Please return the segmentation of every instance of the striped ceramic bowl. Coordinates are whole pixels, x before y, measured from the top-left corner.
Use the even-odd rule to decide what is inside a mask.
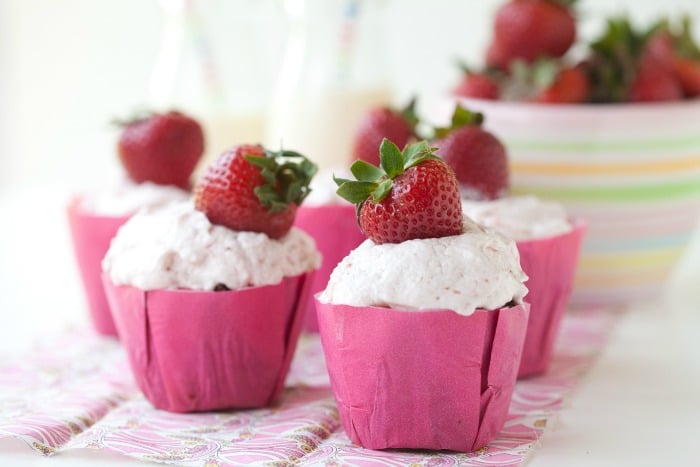
[[[534,194],[542,198],[563,202],[572,217],[587,219],[588,228],[575,281],[572,302],[580,304],[620,304],[655,298],[688,244],[700,216],[700,101],[660,104],[600,105],[542,105],[465,99],[461,102],[470,109],[484,112],[487,128],[499,136],[507,146],[511,162],[511,182],[513,194]],[[452,113],[455,101],[437,103],[429,109],[431,116],[443,120]]]

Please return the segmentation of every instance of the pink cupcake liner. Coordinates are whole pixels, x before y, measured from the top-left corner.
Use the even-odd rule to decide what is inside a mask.
[[[505,423],[519,365],[529,309],[527,304],[490,311],[479,310],[466,317],[448,310],[432,311],[403,311],[383,308],[325,304],[316,301],[319,327],[332,387],[344,429],[353,442],[370,449],[400,448],[441,449],[469,452],[481,448],[494,439]]]
[[[119,228],[128,220],[130,216],[102,216],[85,212],[80,209],[80,200],[77,196],[68,204],[67,215],[76,259],[85,294],[92,323],[98,333],[109,336],[117,336],[117,332],[104,291],[101,278],[102,274],[101,263],[110,245],[111,240],[116,234]]]
[[[568,305],[581,246],[586,227],[582,222],[576,222],[573,230],[567,233],[548,238],[515,242],[520,254],[521,266],[529,278],[526,284],[529,291],[526,298],[531,308],[518,378],[535,376],[545,373],[551,360],[555,340],[564,312]]]
[[[188,412],[263,407],[274,403],[282,391],[301,328],[303,316],[299,306],[305,298],[313,273],[283,279],[280,284],[229,291],[153,290],[146,291],[130,286],[116,286],[104,275],[104,287],[136,381],[146,397],[156,408],[174,412]]]
[[[313,237],[319,250],[323,256],[321,267],[317,271],[311,287],[312,292],[305,306],[306,311],[305,330],[311,332],[319,332],[313,298],[313,294],[321,291],[326,288],[330,275],[337,264],[355,248],[361,244],[366,238],[358,226],[355,206],[348,204],[343,205],[309,206],[301,206],[297,211],[295,225],[303,230]]]

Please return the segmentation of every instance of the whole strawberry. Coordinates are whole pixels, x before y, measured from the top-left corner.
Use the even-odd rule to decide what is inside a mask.
[[[357,128],[355,135],[352,156],[353,160],[363,160],[374,165],[380,165],[378,149],[383,139],[388,139],[402,149],[411,139],[414,135],[414,129],[418,121],[415,112],[415,100],[412,100],[404,110],[397,111],[388,107],[378,107],[370,110],[363,118]]]
[[[681,57],[674,57],[673,69],[686,97],[693,98],[700,96],[700,58],[696,59],[692,59]]]
[[[683,89],[673,70],[664,66],[663,63],[656,59],[651,55],[645,54],[638,62],[635,75],[630,85],[627,96],[627,100],[631,102],[645,102],[668,101],[683,99]]]
[[[456,235],[462,232],[462,211],[458,183],[452,170],[428,146],[426,142],[416,143],[408,146],[402,151],[388,139],[383,139],[380,148],[381,169],[360,159],[352,165],[351,170],[358,181],[336,179],[338,194],[358,206],[358,220],[360,228],[374,243],[398,243],[408,240]]]
[[[576,23],[570,8],[571,1],[559,0],[511,0],[497,10],[494,23],[494,36],[487,55],[487,65],[506,69],[513,60],[520,59],[530,62],[544,56],[554,58],[563,56],[574,42],[576,35]]]
[[[495,77],[483,72],[476,72],[462,65],[463,74],[461,80],[453,90],[453,94],[456,96],[492,100],[497,100],[500,96],[500,91],[498,82]]]
[[[663,21],[652,27],[652,31],[646,45],[646,53],[651,55],[667,68],[671,70],[680,84],[685,97],[692,98],[700,96],[700,48],[695,42],[691,29],[691,20],[689,16],[683,16],[680,25],[674,25],[667,21]]]
[[[300,154],[292,151],[271,152],[258,145],[241,145],[222,154],[206,171],[195,187],[194,192],[194,201],[196,209],[203,211],[211,222],[235,230],[261,232],[275,239],[280,238],[288,232],[293,224],[297,208],[310,191],[309,184],[318,167]]]
[[[128,175],[134,182],[141,183],[147,181],[164,185],[173,185],[185,189],[190,189],[190,177],[204,151],[204,137],[202,129],[197,121],[179,112],[171,111],[163,114],[152,113],[143,118],[139,118],[123,124],[124,128],[118,142],[118,151],[120,159]]]
[[[437,153],[454,171],[464,198],[480,200],[485,199],[491,200],[506,196],[509,186],[509,174],[507,154],[503,144],[492,134],[482,128],[483,115],[479,113],[474,113],[458,105],[453,115],[451,127],[436,130],[437,140],[433,142],[437,148]]]
[[[590,100],[594,102],[645,102],[677,100],[683,98],[683,90],[680,82],[673,69],[673,53],[670,39],[654,31],[642,31],[635,27],[627,17],[608,18],[606,28],[600,36],[590,44],[591,52],[584,64],[591,84]]]
[[[564,67],[559,70],[554,79],[550,84],[539,90],[533,100],[542,103],[561,103],[576,104],[586,102],[588,98],[589,90],[589,82],[586,73],[580,67]]]

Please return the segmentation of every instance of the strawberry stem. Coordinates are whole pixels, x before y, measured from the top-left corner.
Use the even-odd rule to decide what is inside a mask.
[[[454,130],[469,125],[474,125],[478,126],[482,124],[484,120],[483,113],[471,111],[470,110],[457,104],[453,113],[450,127],[436,128],[434,130],[434,138],[442,138],[446,136]]]
[[[301,204],[311,191],[309,184],[318,169],[316,165],[298,152],[284,150],[276,152],[265,150],[265,156],[251,155],[246,155],[245,159],[252,164],[261,169],[261,175],[267,183],[255,188],[254,192],[263,206],[268,207],[271,213],[284,211],[290,203]]]
[[[380,168],[361,160],[355,161],[351,167],[351,171],[357,180],[350,180],[334,177],[334,181],[338,185],[337,194],[348,201],[359,206],[363,202],[371,198],[372,202],[377,203],[384,199],[390,193],[393,186],[393,180],[406,170],[430,158],[435,158],[434,152],[437,148],[432,148],[424,141],[409,145],[402,151],[392,142],[384,138],[380,146]]]

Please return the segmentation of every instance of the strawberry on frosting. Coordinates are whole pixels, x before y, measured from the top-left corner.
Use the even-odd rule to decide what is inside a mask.
[[[271,152],[257,145],[241,145],[224,153],[209,167],[195,187],[194,191],[195,207],[205,213],[211,222],[235,230],[262,232],[273,238],[279,238],[285,235],[293,224],[297,208],[309,193],[309,184],[318,167],[300,154],[292,151]]]
[[[505,148],[499,139],[482,127],[483,114],[471,111],[458,105],[455,109],[450,127],[436,129],[436,135],[437,139],[434,143],[437,148],[437,152],[454,171],[460,186],[463,197],[471,199],[495,199],[506,195],[509,188],[509,176],[507,154]]]
[[[444,161],[434,155],[434,151],[425,141],[407,146],[402,152],[392,141],[384,139],[379,149],[381,164],[380,168],[361,160],[356,161],[350,168],[357,181],[337,179],[339,195],[358,206],[358,219],[361,230],[376,243],[397,243],[412,239],[449,236],[461,233],[462,226],[459,187],[453,171]]]
[[[120,159],[130,179],[137,183],[148,182],[164,185],[172,185],[185,189],[190,188],[190,177],[204,151],[204,135],[201,127],[196,120],[180,112],[171,111],[163,114],[153,113],[139,117],[122,124],[124,128],[118,142],[118,151]]]
[[[418,121],[415,111],[415,100],[412,100],[405,108],[399,111],[389,107],[379,107],[371,109],[360,122],[355,133],[353,148],[353,160],[363,160],[375,165],[380,165],[378,148],[384,138],[388,139],[400,148],[405,146],[415,134],[415,127]]]
[[[576,25],[574,16],[570,7],[572,0],[511,0],[497,9],[494,24],[494,35],[487,56],[488,65],[507,70],[512,62],[518,59],[531,62],[543,56],[556,58],[565,54],[573,43],[576,37]]]

